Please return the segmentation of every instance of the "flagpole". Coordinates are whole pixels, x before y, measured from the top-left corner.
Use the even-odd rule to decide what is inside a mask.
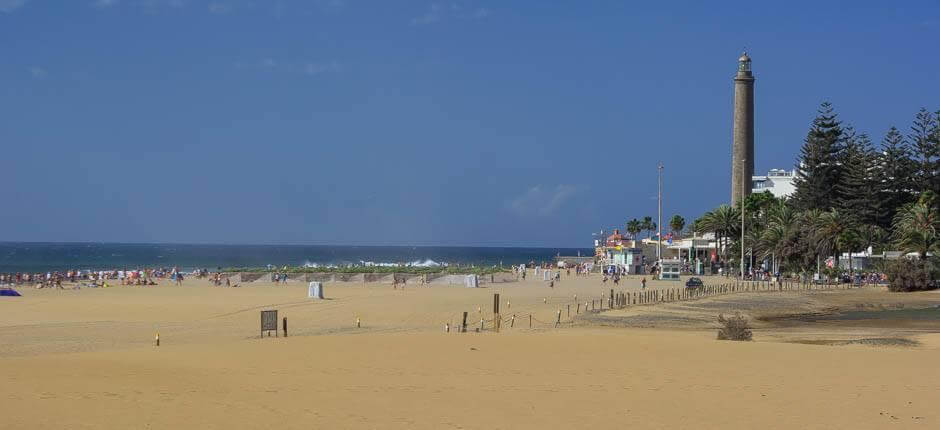
[[[658,165],[658,221],[657,226],[658,232],[658,236],[657,255],[660,261],[660,270],[662,270],[662,262],[663,258],[662,251],[662,178],[663,164],[660,162]]]

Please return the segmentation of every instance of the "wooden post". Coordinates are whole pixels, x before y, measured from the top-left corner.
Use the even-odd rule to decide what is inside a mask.
[[[156,333],[155,336],[155,346],[159,347],[160,345],[160,338],[159,333]]]
[[[570,304],[568,304],[567,307],[567,317],[570,318]]]
[[[511,318],[511,322],[510,327],[513,328],[514,326],[515,314],[513,314]]]
[[[359,317],[357,317],[356,324],[357,324],[357,328],[361,328],[361,321]]]
[[[460,331],[464,333],[467,332],[467,322],[468,312],[464,311],[466,312],[463,312],[463,316],[462,323]]]
[[[500,311],[500,296],[497,292],[494,295],[493,311],[494,313],[494,329],[498,334],[500,327],[501,320]]]
[[[284,337],[288,337],[288,328],[287,319],[285,316],[282,321],[284,336]]]
[[[577,303],[577,307],[576,312],[578,314],[580,314],[580,310],[581,304],[579,303]]]
[[[561,311],[562,310],[558,309],[556,322],[555,325],[556,328],[560,325]]]
[[[532,316],[530,313],[529,318],[529,328],[533,327],[532,326]]]

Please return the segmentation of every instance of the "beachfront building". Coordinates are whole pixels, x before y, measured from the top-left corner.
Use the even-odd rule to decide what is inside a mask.
[[[795,170],[788,171],[783,169],[771,169],[765,176],[752,176],[752,193],[758,193],[768,191],[778,198],[788,197],[795,192]]]
[[[644,270],[643,266],[645,262],[642,249],[636,247],[637,243],[635,239],[621,234],[618,229],[615,229],[613,234],[607,237],[603,242],[595,241],[596,255],[598,261],[603,267],[614,266],[626,273],[631,274],[643,274]]]
[[[623,269],[626,274],[644,274],[644,259],[642,249],[636,248],[614,247],[607,250],[608,256],[608,260],[611,264]]]

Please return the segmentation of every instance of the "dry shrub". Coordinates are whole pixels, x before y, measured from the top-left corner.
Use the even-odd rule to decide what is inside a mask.
[[[918,260],[902,258],[888,267],[887,273],[889,280],[888,290],[895,292],[905,292],[929,290],[938,288],[938,278],[940,278],[940,272],[934,262],[929,260]]]
[[[720,340],[748,341],[752,340],[752,333],[748,324],[747,318],[736,312],[734,316],[726,318],[721,313],[718,317],[718,321],[723,327],[719,329],[718,336],[719,341]]]

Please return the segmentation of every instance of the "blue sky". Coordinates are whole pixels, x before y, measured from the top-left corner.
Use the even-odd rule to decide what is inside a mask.
[[[843,119],[879,140],[891,124],[906,131],[917,108],[940,109],[939,2],[673,2],[460,0],[451,2],[324,0],[0,0],[0,142],[2,146],[0,240],[39,241],[570,246],[590,246],[591,232],[656,213],[656,161],[665,163],[665,217],[678,213],[690,220],[729,198],[732,80],[737,58],[745,47],[752,57],[756,83],[756,170],[791,167],[819,102],[830,99]]]

